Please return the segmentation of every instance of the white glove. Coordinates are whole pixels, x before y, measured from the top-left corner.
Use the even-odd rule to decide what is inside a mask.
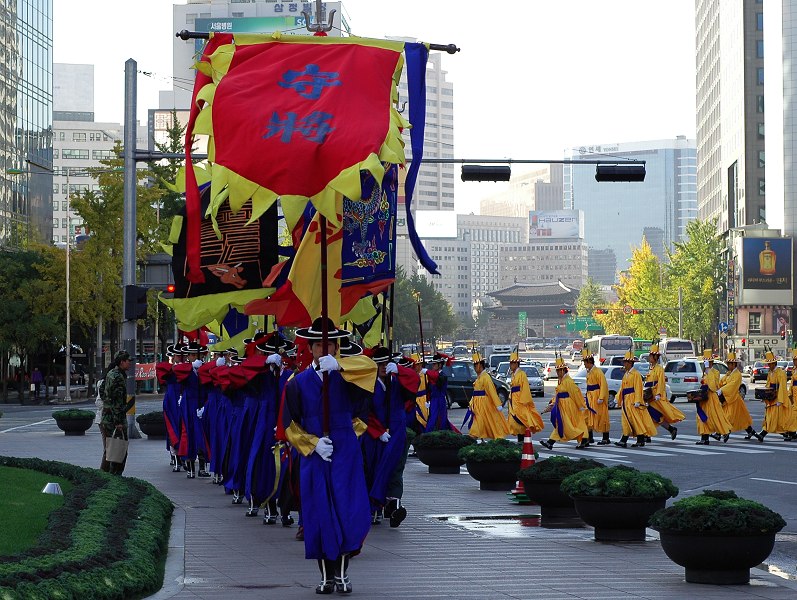
[[[396,364],[392,362],[389,362],[386,366],[386,373],[389,374],[396,374],[398,373],[398,369]]]
[[[709,365],[709,361],[705,360],[703,362],[704,369],[705,368],[707,369]]]
[[[716,393],[717,393],[718,396],[722,396],[723,394],[722,389],[718,389]]]
[[[780,402],[776,402],[775,406],[782,406],[782,403]]]
[[[601,404],[605,401],[602,399],[598,399],[597,402],[599,404]]]
[[[178,406],[180,406],[181,405],[182,397],[183,396],[179,396],[177,402]]]
[[[333,446],[330,438],[326,437],[320,437],[314,450],[322,459],[330,463],[332,459]]]
[[[655,400],[661,400],[661,395],[656,394],[658,395],[655,396]]]
[[[202,418],[205,408],[203,407],[198,409],[197,408],[196,413],[198,418]]]
[[[340,366],[338,362],[334,356],[329,355],[325,355],[318,358],[319,371],[328,372],[340,370]]]
[[[386,430],[385,432],[381,434],[379,438],[380,440],[381,441],[387,443],[390,439],[391,436],[390,435]]]
[[[223,356],[216,359],[216,365],[217,367],[224,366],[226,363],[226,361],[224,357]]]
[[[427,373],[427,369],[426,368],[422,368],[421,371],[422,375],[423,374]]]
[[[198,369],[202,366],[203,362],[199,359],[193,361],[192,365],[194,369]]]
[[[642,405],[638,402],[635,402],[634,405],[635,408],[638,408]]]
[[[279,368],[282,364],[282,360],[280,355],[278,354],[272,354],[267,357],[266,364],[271,364],[275,365]]]
[[[429,409],[430,407],[430,402],[425,402],[425,408]]]

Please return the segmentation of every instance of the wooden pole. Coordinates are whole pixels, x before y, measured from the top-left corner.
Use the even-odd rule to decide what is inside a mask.
[[[327,258],[327,221],[325,217],[319,213],[319,222],[321,238],[320,250],[321,294],[322,340],[323,350],[323,355],[327,355],[328,341],[328,327],[327,323],[328,313]],[[323,428],[324,436],[328,436],[330,429],[329,383],[327,372],[322,372]]]
[[[420,297],[420,293],[416,292],[416,299],[418,310],[419,334],[420,332],[421,355],[422,363],[425,363],[425,349],[423,332],[422,317]]]

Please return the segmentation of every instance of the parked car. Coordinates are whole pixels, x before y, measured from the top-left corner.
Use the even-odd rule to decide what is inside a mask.
[[[529,383],[530,390],[533,396],[544,396],[544,383],[540,371],[535,366],[521,361],[519,368],[525,372]],[[506,384],[511,387],[512,372],[508,371],[505,377]]]
[[[499,363],[495,370],[495,375],[500,378],[505,380],[510,374],[509,365],[511,364],[507,361],[502,361],[504,362]]]
[[[781,360],[783,361],[777,361],[777,366],[781,368],[786,372],[787,380],[789,380],[792,378],[793,368],[793,362],[791,361]]]
[[[751,366],[750,374],[751,382],[754,383],[760,380],[766,381],[769,371],[769,366],[761,361],[757,361]]]
[[[442,370],[448,379],[447,396],[447,404],[449,408],[456,404],[463,408],[468,407],[473,391],[473,384],[477,377],[477,375],[472,362],[467,360],[454,360],[450,366],[444,366]],[[503,404],[505,404],[509,397],[510,389],[507,383],[491,374],[491,378],[496,388],[497,393]]]
[[[580,362],[582,358],[582,352],[579,350],[577,350],[572,352],[571,359],[572,362]]]
[[[698,388],[704,372],[702,358],[694,357],[668,361],[664,367],[665,374],[672,391],[668,392],[671,402],[675,402],[678,397],[686,397],[686,392]],[[727,365],[723,362],[719,361],[715,361],[714,366],[723,376],[728,370]],[[743,382],[738,390],[744,400],[747,388]]]
[[[603,371],[606,378],[609,392],[609,408],[614,409],[618,407],[615,398],[620,389],[623,376],[625,372],[625,368],[613,365],[602,365],[598,367]],[[586,394],[586,381],[587,371],[583,366],[571,377],[582,392],[582,394]],[[637,362],[633,368],[639,371],[644,379],[649,371],[649,364]],[[669,398],[671,394],[670,385],[666,385],[666,392]]]

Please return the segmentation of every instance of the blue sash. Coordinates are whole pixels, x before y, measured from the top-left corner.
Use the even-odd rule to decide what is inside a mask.
[[[648,411],[650,415],[654,422],[658,423],[663,417],[663,415],[661,412],[649,405],[648,406]]]
[[[707,422],[708,418],[706,413],[703,410],[699,402],[698,402],[696,407],[696,411],[698,416],[703,423]]]
[[[512,393],[519,392],[521,388],[521,386],[517,385],[518,386],[513,386],[511,387],[511,391]]]
[[[593,391],[601,389],[599,384],[588,384],[586,388],[587,391]]]
[[[485,396],[486,394],[485,390],[474,390],[472,394],[472,397],[478,397]]]
[[[559,412],[558,402],[553,405],[551,412],[550,420],[552,424],[557,431],[559,436],[563,438],[564,432],[564,425],[561,413]],[[557,399],[561,396],[557,393]],[[565,392],[565,396],[567,395]]]
[[[628,387],[626,388],[622,388],[622,392],[624,395],[627,394],[633,394],[635,390],[635,388],[633,387]]]
[[[474,415],[470,408],[468,408],[465,415],[464,419],[460,428],[463,431],[466,424],[469,430],[474,420]]]

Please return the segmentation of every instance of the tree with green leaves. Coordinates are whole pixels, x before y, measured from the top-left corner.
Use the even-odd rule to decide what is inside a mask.
[[[592,278],[588,278],[586,283],[581,288],[576,305],[577,316],[582,317],[593,317],[595,309],[606,307],[606,301],[600,286]],[[579,332],[582,337],[590,337],[594,332],[584,330]]]
[[[458,323],[449,304],[427,278],[417,275],[408,278],[404,276],[403,270],[398,269],[394,286],[394,299],[395,305],[393,310],[394,326],[393,333],[395,341],[401,344],[410,343],[420,343],[420,335],[418,319],[418,305],[414,293],[419,293],[422,316],[424,321],[432,321],[430,330],[424,329],[424,342],[429,343],[434,339],[440,339],[450,336],[456,330]]]

